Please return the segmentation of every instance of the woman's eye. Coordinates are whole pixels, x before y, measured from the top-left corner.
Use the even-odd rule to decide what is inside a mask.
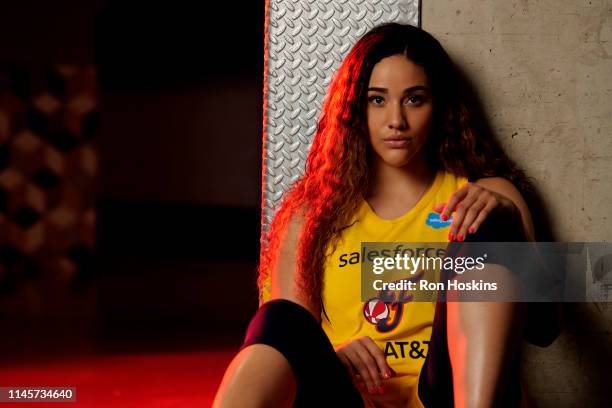
[[[368,98],[368,102],[369,101],[376,105],[379,104],[381,104],[384,100],[384,98],[380,96],[371,96]]]
[[[405,99],[413,104],[418,104],[422,102],[423,100],[423,98],[421,96],[415,95]]]

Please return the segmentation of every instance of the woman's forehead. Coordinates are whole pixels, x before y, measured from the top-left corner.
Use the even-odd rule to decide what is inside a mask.
[[[427,76],[423,67],[416,64],[403,55],[394,55],[381,59],[373,68],[369,82],[368,87],[386,88],[393,87],[402,87],[407,88],[419,85],[428,85]]]

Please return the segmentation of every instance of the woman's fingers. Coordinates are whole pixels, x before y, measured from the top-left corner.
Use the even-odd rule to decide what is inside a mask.
[[[355,347],[354,350],[357,357],[356,361],[352,361],[356,366],[359,372],[368,386],[371,393],[381,393],[382,379],[378,370],[377,364],[369,349],[365,347],[363,338],[356,340],[356,343],[359,343],[360,347]]]
[[[440,218],[445,221],[449,218],[455,209],[456,206],[465,198],[468,193],[470,189],[470,184],[473,183],[468,183],[462,187],[454,193],[452,194],[445,207],[440,214]]]
[[[393,373],[386,360],[385,356],[383,352],[374,342],[371,338],[366,336],[362,338],[362,343],[368,350],[376,362],[379,374],[385,379],[391,378]]]
[[[463,241],[468,233],[468,228],[473,225],[474,222],[481,213],[482,211],[492,199],[493,197],[485,194],[480,196],[464,213],[463,219],[461,221],[461,225],[458,227],[457,238],[458,241]]]
[[[383,392],[382,385],[382,379],[387,377],[388,374],[393,375],[393,371],[388,366],[384,357],[384,353],[378,347],[372,339],[367,336],[363,336],[335,349],[342,362],[346,366],[354,381],[358,385],[367,387],[369,393],[374,394],[379,394]]]
[[[462,225],[462,223],[467,211],[473,206],[477,199],[479,192],[480,187],[473,187],[467,191],[460,202],[455,206],[455,214],[452,221],[449,232],[449,240],[453,241],[455,237],[459,240],[463,240],[465,236],[461,236],[458,233]],[[447,209],[450,206],[451,201],[453,198],[452,196],[450,201],[449,199],[449,205],[447,205]],[[454,193],[457,194],[461,189]],[[443,211],[448,211],[446,209]]]
[[[433,206],[433,211],[439,213],[441,213],[444,209],[446,205],[446,203],[438,203]]]
[[[368,368],[367,357],[364,362],[364,357],[360,348],[356,347],[349,350],[347,350],[347,355],[358,373],[363,381],[368,390],[368,392],[374,394],[378,393],[378,387],[375,382],[375,377],[372,371]]]
[[[498,205],[497,200],[489,200],[486,204],[481,210],[476,218],[472,223],[468,230],[469,233],[475,233],[478,229],[482,223],[488,216],[494,208]]]
[[[364,381],[362,377],[358,374],[356,374],[356,376],[354,378],[354,383],[359,390],[364,393],[370,393],[370,391]]]
[[[343,353],[336,353],[343,364],[347,369],[347,370],[351,376],[351,377],[355,378],[358,374],[355,370],[353,366],[347,356]]]

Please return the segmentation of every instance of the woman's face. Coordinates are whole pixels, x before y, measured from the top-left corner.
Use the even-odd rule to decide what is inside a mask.
[[[395,167],[402,167],[407,165],[419,155],[424,154],[423,146],[427,138],[433,113],[433,107],[430,89],[424,69],[402,55],[395,55],[381,59],[374,67],[368,85],[367,98],[367,120],[370,142],[375,154],[375,159]]]

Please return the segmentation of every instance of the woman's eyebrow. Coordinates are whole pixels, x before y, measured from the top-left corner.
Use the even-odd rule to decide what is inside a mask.
[[[426,91],[430,91],[428,87],[424,85],[417,85],[412,87],[408,88],[403,91],[404,94],[420,90]],[[387,93],[388,89],[387,88],[377,87],[370,87],[369,86],[368,91],[374,91],[383,93]]]

